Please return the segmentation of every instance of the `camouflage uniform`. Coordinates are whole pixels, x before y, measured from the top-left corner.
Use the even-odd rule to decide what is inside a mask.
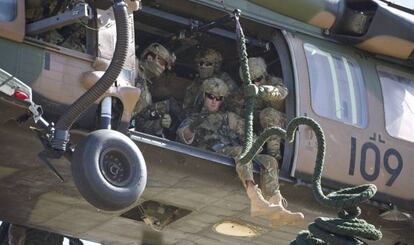
[[[180,141],[184,143],[193,145],[207,150],[218,151],[220,148],[220,152],[224,151],[228,148],[241,145],[243,132],[243,122],[239,116],[231,112],[223,112],[209,113],[203,108],[200,112],[208,114],[205,119],[205,121],[198,126],[194,137],[189,141],[187,141],[182,137],[181,130],[187,127],[198,117],[199,113],[194,113],[183,121],[180,126],[177,133]],[[237,156],[235,155],[231,157]]]
[[[201,106],[202,96],[201,90],[200,90],[202,82],[207,78],[214,77],[218,78],[225,82],[231,92],[235,91],[238,87],[234,80],[225,72],[220,71],[222,62],[222,58],[221,54],[217,51],[213,49],[207,49],[197,54],[195,58],[195,62],[197,66],[199,72],[199,76],[186,88],[185,96],[183,102],[183,109],[184,109],[190,112],[194,112],[199,111]],[[209,66],[205,66],[204,64],[210,64]]]
[[[43,17],[43,12],[44,8],[42,4],[42,0],[26,0],[26,19],[29,23],[34,21],[39,20]]]
[[[177,136],[179,141],[208,150],[216,152],[235,158],[241,154],[244,137],[244,120],[239,116],[232,112],[209,112],[203,107],[200,113],[194,113],[182,122],[177,131]],[[260,154],[255,157],[254,161],[259,163],[261,171],[261,181],[262,189],[266,199],[272,196],[279,190],[278,173],[278,165],[276,159],[268,155]],[[236,170],[243,183],[249,180],[254,182],[252,168],[252,164],[247,164],[241,165],[236,162]],[[194,135],[191,140],[186,140],[183,133],[200,114],[207,113],[205,119],[195,130]],[[210,80],[220,80],[216,78],[211,78],[203,82],[202,91],[218,96],[222,96],[211,89],[205,84]]]
[[[284,107],[284,100],[288,94],[288,90],[280,78],[271,76],[267,73],[265,61],[259,57],[257,57],[248,59],[251,79],[253,81],[257,79],[260,80],[259,89],[259,94],[255,102],[254,117],[258,118],[261,126],[260,131],[268,127],[285,127],[286,117],[284,113],[280,112]],[[242,89],[233,94],[227,102],[227,107],[235,112],[239,115],[242,116],[244,112],[244,106],[245,100]],[[266,144],[266,150],[268,154],[277,158],[278,160],[281,159],[280,148],[280,140],[277,136],[273,136]],[[267,120],[267,122],[261,121],[268,117],[275,117],[274,120]],[[267,117],[266,114],[270,114]]]
[[[268,107],[260,111],[259,119],[262,130],[271,127],[278,127],[285,128],[286,126],[286,115],[283,113],[273,108],[269,107]],[[281,160],[281,155],[280,150],[281,140],[279,136],[272,136],[267,140],[266,145],[266,153],[274,157],[278,160]]]
[[[43,40],[43,41],[58,45],[67,48],[83,52],[86,52],[85,28],[78,24],[72,24],[72,25],[63,27],[59,29],[49,31],[38,35],[38,38]],[[44,18],[50,17],[51,13],[55,8],[57,4],[57,1],[45,0],[26,0],[27,5],[26,14],[26,19],[28,23],[34,22],[40,20]]]
[[[161,136],[164,128],[162,124],[162,120],[167,113],[161,115],[153,114],[157,112],[157,104],[153,104],[150,88],[152,83],[150,79],[161,75],[164,71],[157,62],[147,61],[146,58],[149,54],[158,56],[162,59],[167,62],[167,67],[169,70],[174,62],[174,55],[169,52],[165,47],[158,43],[154,43],[147,47],[141,56],[141,63],[139,66],[137,61],[138,74],[136,81],[136,87],[140,88],[141,92],[138,102],[134,109],[135,121],[135,129],[142,132]],[[162,112],[166,110],[158,110]]]
[[[86,53],[86,46],[85,48],[86,40],[86,32],[85,28],[78,24],[73,24],[73,25],[66,27],[64,27],[66,36],[62,42],[58,43],[60,46],[74,50],[75,50]]]
[[[25,0],[26,4],[26,21],[30,23],[47,17],[50,17],[51,12],[56,6],[58,1],[46,0]]]
[[[64,40],[63,36],[56,30],[51,30],[51,31],[44,33],[40,34],[38,37],[45,42],[51,43],[56,45],[60,45]]]

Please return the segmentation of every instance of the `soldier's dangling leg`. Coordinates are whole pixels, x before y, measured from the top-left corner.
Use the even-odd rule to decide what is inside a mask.
[[[252,162],[249,162],[245,164],[241,164],[240,162],[236,161],[236,169],[237,173],[243,184],[246,189],[246,192],[250,200],[250,208],[251,216],[255,217],[256,216],[262,216],[269,217],[274,214],[278,212],[283,208],[279,205],[275,205],[265,200],[261,191],[254,181],[253,177]]]
[[[259,163],[260,167],[260,183],[261,189],[266,200],[268,200],[273,196],[279,191],[278,165],[277,160],[273,157],[269,155],[262,154],[258,154],[255,158]]]
[[[273,136],[269,138],[266,143],[266,150],[267,154],[271,155],[279,161],[282,160],[281,149],[281,138],[278,136]]]
[[[285,128],[286,122],[286,116],[284,113],[280,112],[273,108],[269,107],[267,107],[261,111],[259,116],[260,124],[263,130],[270,127],[276,127]],[[281,151],[280,149],[281,143],[281,139],[279,136],[273,135],[266,143],[266,153],[276,158],[278,161],[282,159]]]
[[[270,219],[270,225],[275,228],[281,226],[289,224],[293,224],[302,222],[304,218],[303,214],[299,212],[292,212],[286,209],[287,203],[281,194],[279,189],[278,166],[277,160],[273,157],[269,155],[259,154],[254,158],[259,162],[261,169],[261,188],[263,191],[264,196],[269,202],[272,205],[280,207],[278,211],[271,214]]]
[[[236,171],[245,188],[247,188],[247,182],[250,181],[254,183],[253,172],[252,168],[252,164],[248,163],[247,164],[243,164],[236,162]]]
[[[266,200],[273,204],[277,205],[281,205],[285,208],[287,208],[287,202],[285,198],[281,194],[279,188],[279,168],[277,159],[272,156],[265,154],[258,154],[254,159],[259,163],[260,167],[260,181],[261,189]]]

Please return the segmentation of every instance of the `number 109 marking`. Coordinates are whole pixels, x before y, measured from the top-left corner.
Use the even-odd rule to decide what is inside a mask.
[[[362,146],[360,156],[361,156],[360,163],[360,172],[362,177],[366,180],[371,182],[376,180],[380,174],[381,154],[380,150],[377,145],[372,142],[365,142]],[[399,176],[403,168],[403,160],[400,154],[395,148],[390,148],[385,151],[383,158],[383,162],[385,170],[391,176],[386,183],[387,186],[391,186]],[[356,138],[351,136],[351,151],[349,171],[349,175],[354,175],[356,164]],[[374,164],[372,173],[367,172],[367,162],[366,160],[368,151],[371,151],[374,155]],[[395,158],[397,163],[395,167],[391,166],[390,161],[391,156]]]

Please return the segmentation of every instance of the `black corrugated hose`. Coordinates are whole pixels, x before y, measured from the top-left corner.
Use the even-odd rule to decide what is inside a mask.
[[[52,142],[52,147],[57,150],[65,151],[67,143],[69,140],[69,130],[74,122],[78,119],[81,114],[101,96],[107,91],[117,78],[121,71],[126,60],[128,50],[129,38],[129,22],[126,4],[121,0],[115,0],[113,6],[114,14],[116,23],[117,39],[113,57],[107,70],[94,86],[93,86],[72,104],[68,109],[60,118],[56,124],[54,135]]]

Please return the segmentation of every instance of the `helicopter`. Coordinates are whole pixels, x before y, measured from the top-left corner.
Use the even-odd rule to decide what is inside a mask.
[[[223,55],[223,69],[237,80],[240,64],[237,56],[236,37],[232,18],[234,8],[241,11],[240,21],[245,32],[249,57],[264,57],[269,73],[282,78],[289,91],[283,110],[289,120],[300,115],[318,120],[326,135],[327,150],[323,182],[325,191],[372,182],[379,189],[374,198],[362,206],[364,218],[382,229],[383,238],[374,244],[414,244],[412,215],[414,200],[410,187],[413,183],[411,162],[414,137],[412,132],[414,93],[413,52],[414,48],[413,9],[385,1],[376,0],[314,1],[215,0],[77,1],[25,1],[7,0],[0,9],[0,49],[5,59],[0,60],[1,95],[0,157],[0,219],[27,232],[22,243],[61,244],[64,235],[108,244],[288,244],[306,224],[270,229],[264,220],[250,217],[248,201],[240,184],[231,158],[176,142],[174,137],[160,137],[139,132],[130,127],[134,107],[139,102],[140,90],[134,86],[137,73],[136,59],[147,45],[154,42],[162,43],[175,52],[177,59],[173,69],[154,81],[152,92],[154,100],[161,100],[171,95],[183,101],[185,89],[197,75],[193,60],[196,53],[202,48],[215,48]],[[320,206],[313,198],[310,188],[317,146],[314,131],[302,126],[293,144],[283,144],[279,175],[282,189],[292,208],[303,212],[307,223],[322,215],[335,215],[336,210]],[[2,244],[7,244],[7,233],[0,232]]]

